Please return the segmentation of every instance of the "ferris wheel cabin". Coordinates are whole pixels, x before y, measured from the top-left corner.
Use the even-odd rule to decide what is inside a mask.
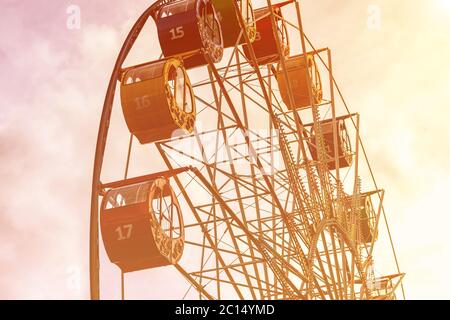
[[[291,110],[306,108],[310,106],[314,103],[316,105],[321,103],[323,95],[321,79],[313,54],[309,53],[305,55],[300,55],[287,58],[285,62],[286,73],[280,64],[278,64],[277,75],[277,80],[281,96],[283,101],[287,106]],[[293,97],[292,103],[289,94],[289,90],[291,90]],[[311,83],[311,91],[310,91],[308,83]]]
[[[180,60],[172,58],[130,68],[124,73],[121,86],[121,99],[123,111],[127,125],[131,133],[135,135],[142,144],[146,144],[171,138],[173,133],[178,130],[192,132],[194,128],[196,114],[194,94],[187,74]]]
[[[122,186],[108,191],[103,200],[100,217],[101,231],[105,248],[110,261],[115,264],[125,273],[171,265],[177,263],[182,255],[184,247],[184,236],[183,221],[179,204],[167,179],[162,178],[152,181]]]
[[[376,300],[386,301],[391,300],[397,300],[395,290],[403,278],[405,274],[397,274],[385,276],[375,279],[374,284],[375,289],[372,295],[375,301]]]
[[[158,35],[162,51],[165,57],[171,57],[175,56],[182,57],[184,61],[184,66],[188,69],[205,65],[208,63],[203,55],[208,55],[213,63],[217,63],[222,59],[224,47],[221,26],[211,0],[180,0],[178,1],[170,2],[163,6],[158,13],[155,18],[157,26]]]
[[[370,195],[366,194],[367,195],[360,195],[357,199],[357,224],[359,228],[359,236],[357,237],[360,243],[364,244],[368,244],[372,242],[377,240],[378,234],[377,234],[375,225],[376,221],[376,216],[375,212]]]
[[[372,200],[372,193],[367,193],[363,194],[359,194],[355,196],[348,196],[344,199],[345,211],[344,209],[345,214],[344,221],[341,222],[347,226],[349,221],[355,221],[357,227],[354,231],[358,233],[353,234],[357,243],[361,245],[369,244],[378,239],[378,234],[376,224],[376,214]],[[352,219],[352,215],[355,215],[354,219]],[[352,211],[354,207],[356,210]]]
[[[262,8],[255,10],[256,26],[256,35],[255,40],[252,45],[258,65],[260,66],[278,62],[280,59],[280,55],[285,56],[289,56],[290,50],[288,32],[286,23],[283,18],[282,11],[280,6],[273,6],[275,23],[278,36],[276,37],[272,23],[271,12],[269,8]],[[252,61],[250,51],[247,44],[244,44],[243,48],[246,58],[250,61]],[[278,48],[278,38],[280,41],[280,52]]]
[[[351,148],[351,144],[347,128],[344,120],[336,120],[337,130],[337,138],[338,143],[336,147],[337,149],[339,169],[346,168],[352,165],[353,159],[353,153]],[[334,136],[334,128],[332,119],[320,122],[319,125],[323,134],[326,152],[327,162],[326,162],[329,170],[337,170],[336,164]],[[317,144],[318,143],[314,128],[311,129],[311,143],[308,144],[313,160],[318,161],[320,160]]]

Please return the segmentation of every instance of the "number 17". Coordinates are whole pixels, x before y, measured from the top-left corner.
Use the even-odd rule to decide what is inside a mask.
[[[133,226],[132,224],[128,224],[130,225],[126,225],[119,227],[115,230],[118,235],[118,241],[128,240],[130,239],[132,234]]]

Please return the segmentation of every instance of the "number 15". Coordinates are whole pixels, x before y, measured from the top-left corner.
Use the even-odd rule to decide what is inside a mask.
[[[170,30],[171,36],[171,40],[175,40],[183,38],[185,35],[185,33],[182,26],[176,28],[174,28]]]

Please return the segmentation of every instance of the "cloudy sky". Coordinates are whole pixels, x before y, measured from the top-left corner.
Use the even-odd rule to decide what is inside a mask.
[[[118,51],[132,24],[150,2],[142,0],[72,0],[45,0],[25,1],[1,0],[0,66],[3,74],[0,82],[0,298],[71,298],[80,299],[88,297],[88,223],[91,174],[98,123],[107,83]],[[408,298],[450,298],[450,252],[448,194],[450,187],[450,130],[448,124],[450,117],[450,0],[303,0],[304,29],[319,47],[330,47],[333,51],[335,74],[352,109],[362,114],[362,134],[380,185],[387,190],[386,205],[402,268],[407,274],[405,285]],[[81,16],[80,28],[68,28],[68,18],[79,7]],[[117,284],[107,283],[108,297],[117,297]]]

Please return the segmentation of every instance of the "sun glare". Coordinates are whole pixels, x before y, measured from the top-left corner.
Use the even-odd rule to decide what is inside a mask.
[[[450,0],[438,0],[440,7],[450,10]]]

